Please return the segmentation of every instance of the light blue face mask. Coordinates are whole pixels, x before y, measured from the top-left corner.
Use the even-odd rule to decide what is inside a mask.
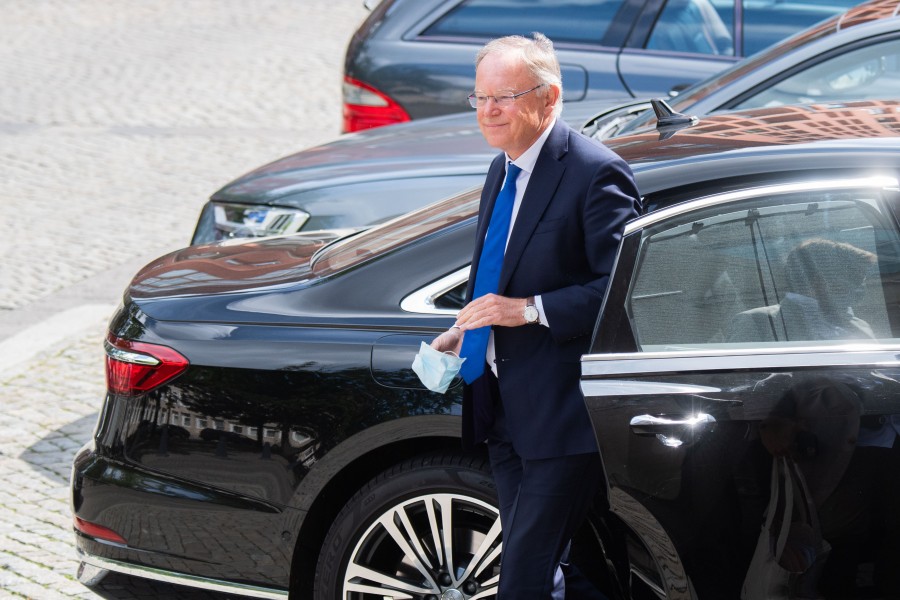
[[[456,356],[453,352],[440,352],[423,341],[418,352],[412,364],[412,368],[426,388],[437,393],[445,393],[451,383],[458,373],[462,364],[467,359]]]

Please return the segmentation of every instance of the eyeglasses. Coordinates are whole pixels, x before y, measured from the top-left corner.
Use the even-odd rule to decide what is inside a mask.
[[[511,106],[517,98],[543,87],[546,84],[540,84],[530,89],[516,94],[511,94],[496,96],[480,95],[475,93],[471,94],[467,97],[472,108],[480,108],[487,104],[489,99],[493,99],[496,105],[501,108]]]

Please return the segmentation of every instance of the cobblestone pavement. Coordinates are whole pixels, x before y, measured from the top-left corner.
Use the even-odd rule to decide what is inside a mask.
[[[186,244],[203,201],[218,187],[255,166],[336,136],[340,123],[340,72],[346,42],[367,13],[358,0],[4,0],[0,34],[0,358],[0,598],[222,598],[205,592],[113,574],[92,591],[77,582],[68,489],[69,468],[75,451],[90,437],[104,389],[101,343],[105,325],[130,275],[148,259]]]

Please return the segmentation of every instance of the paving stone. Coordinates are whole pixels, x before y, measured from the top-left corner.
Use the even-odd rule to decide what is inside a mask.
[[[103,342],[109,315],[135,269],[155,256],[187,244],[200,209],[210,194],[228,181],[264,163],[337,136],[340,123],[340,74],[346,42],[366,14],[361,0],[92,0],[5,0],[0,27],[0,179],[3,183],[0,219],[0,341],[88,298],[110,307],[104,316],[41,348],[0,366],[0,598],[171,599],[190,600],[236,598],[112,573],[95,591],[77,582],[68,482],[73,456],[91,436],[104,395]],[[215,531],[200,525],[191,535],[215,545]],[[176,549],[185,545],[176,531],[161,531]],[[106,281],[106,290],[90,289],[96,281]]]

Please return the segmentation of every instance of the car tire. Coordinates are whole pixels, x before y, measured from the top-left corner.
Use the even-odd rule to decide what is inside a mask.
[[[316,570],[314,599],[319,600],[349,599],[394,596],[425,600],[436,600],[441,597],[467,599],[495,597],[499,574],[501,532],[494,485],[486,459],[451,454],[424,456],[401,463],[377,476],[352,497],[336,518],[326,537]]]

